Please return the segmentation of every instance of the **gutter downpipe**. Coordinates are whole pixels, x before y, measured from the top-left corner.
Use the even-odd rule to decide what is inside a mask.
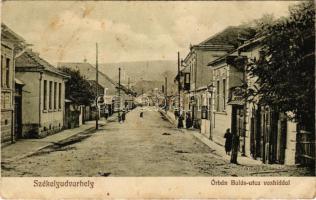
[[[12,65],[13,79],[11,82],[12,86],[11,87],[11,103],[12,107],[11,124],[11,142],[12,144],[15,143],[15,111],[15,59],[15,47],[13,44],[13,49],[12,53],[13,59]]]
[[[41,99],[42,99],[41,97],[42,93],[41,95],[42,91],[41,93],[42,79],[43,71],[40,71],[39,86],[39,121],[38,134],[40,134],[41,120],[41,107],[42,103]]]

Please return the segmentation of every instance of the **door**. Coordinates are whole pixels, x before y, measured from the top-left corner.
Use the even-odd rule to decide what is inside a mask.
[[[15,137],[18,139],[22,138],[22,103],[21,96],[16,96],[15,99],[15,112],[14,110],[15,118]]]
[[[243,140],[244,140],[244,113],[243,106],[237,105],[232,105],[232,116],[231,127],[232,133],[236,133],[242,141],[240,143],[240,151],[243,152],[244,152],[245,148]]]

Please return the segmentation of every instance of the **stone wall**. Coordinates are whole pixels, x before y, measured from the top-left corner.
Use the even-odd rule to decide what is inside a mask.
[[[1,113],[1,143],[3,143],[11,141],[11,137],[12,123],[12,111],[10,110],[4,111],[6,110],[2,110]]]

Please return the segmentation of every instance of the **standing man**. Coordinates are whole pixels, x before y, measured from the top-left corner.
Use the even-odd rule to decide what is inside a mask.
[[[232,135],[229,128],[228,130],[227,128],[225,135],[224,133],[225,143],[225,147],[226,155],[230,155],[230,152],[232,148]]]

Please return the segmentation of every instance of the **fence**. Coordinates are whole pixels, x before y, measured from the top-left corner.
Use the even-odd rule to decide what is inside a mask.
[[[302,165],[314,167],[315,165],[315,134],[308,131],[303,130],[299,130],[298,132],[297,143],[297,153],[298,163],[302,164]]]

